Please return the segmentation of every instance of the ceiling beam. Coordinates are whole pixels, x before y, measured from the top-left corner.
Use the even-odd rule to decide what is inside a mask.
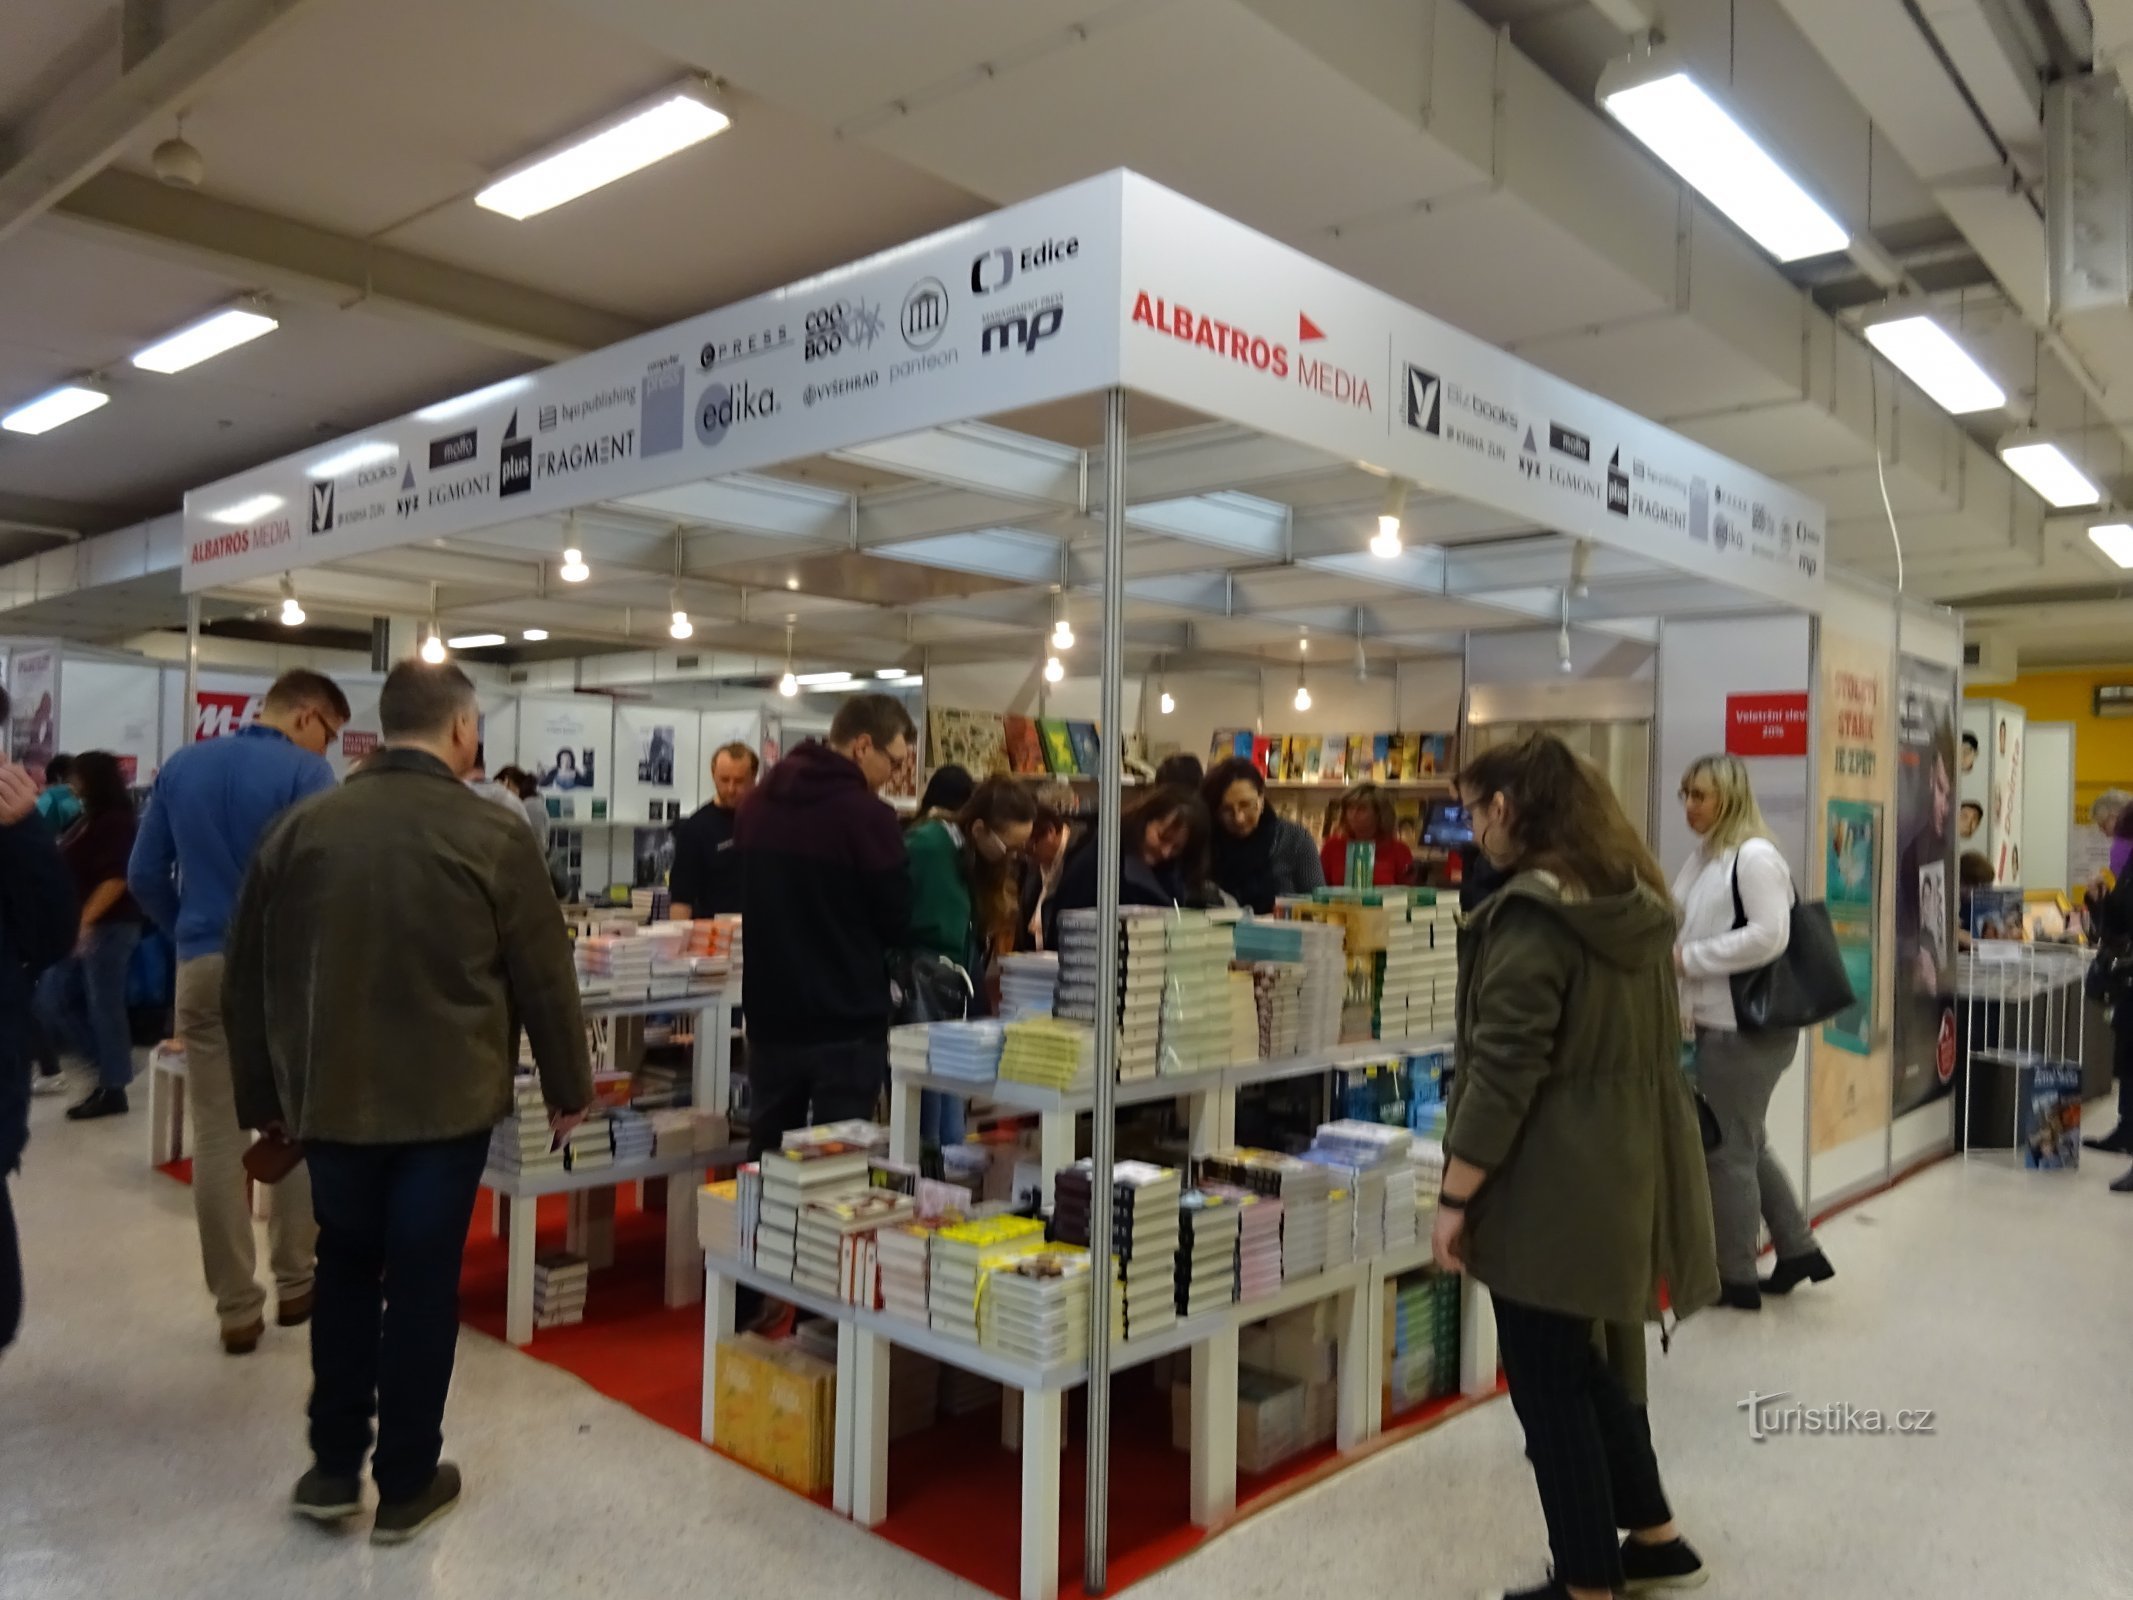
[[[109,46],[22,123],[8,130],[11,157],[0,175],[0,241],[42,214],[111,161],[145,126],[182,108],[285,24],[311,0],[208,0],[181,26],[169,28],[165,5],[146,10],[131,3],[109,19]]]
[[[200,268],[290,300],[372,313],[436,328],[475,343],[536,361],[562,360],[645,332],[637,322],[484,274],[198,192],[176,190],[139,174],[113,169],[84,180],[56,205],[52,223],[80,235]]]

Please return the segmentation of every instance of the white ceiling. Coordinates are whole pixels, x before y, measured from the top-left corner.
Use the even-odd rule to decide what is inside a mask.
[[[2100,475],[2133,491],[2125,453],[2133,384],[2082,383],[2021,309],[2042,299],[1951,184],[1992,143],[1897,8],[1818,0],[1672,0],[1667,35],[1728,93],[1850,227],[1882,242],[1950,316],[2013,397],[2005,414],[1954,423],[1863,350],[1854,308],[1879,292],[1843,260],[1781,272],[1595,113],[1591,83],[1628,41],[1590,0],[1041,0],[979,8],[960,0],[720,0],[295,0],[285,21],[194,87],[157,82],[109,167],[12,232],[0,192],[0,405],[80,373],[110,373],[116,397],[102,413],[36,441],[0,437],[0,557],[39,543],[9,522],[95,531],[174,506],[186,487],[553,356],[743,297],[1109,166],[1129,165],[1825,500],[1838,561],[1892,577],[1899,535],[1912,587],[1948,599],[2093,590],[2109,577],[1992,458],[1997,434],[2034,414]],[[737,121],[727,135],[547,216],[516,224],[473,207],[471,192],[502,166],[690,72],[715,75]],[[120,8],[97,0],[7,0],[0,132],[46,134],[97,88]],[[1977,17],[2003,0],[1937,0],[1924,11],[2009,149],[2015,183],[2035,181],[2041,131],[2021,128],[2024,80]],[[272,294],[282,330],[188,375],[154,380],[123,365],[139,342],[248,290]],[[178,195],[143,180],[179,112],[208,169],[202,196]],[[819,601],[887,579],[819,555],[794,564]],[[794,558],[734,536],[735,571]],[[204,9],[193,0],[164,0],[173,28]],[[2035,606],[1979,614],[2004,628]]]

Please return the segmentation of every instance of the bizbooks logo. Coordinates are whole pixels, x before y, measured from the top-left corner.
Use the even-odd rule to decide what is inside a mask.
[[[335,486],[332,480],[314,482],[310,487],[310,509],[309,532],[315,536],[331,531],[335,523]]]
[[[506,497],[529,492],[534,482],[533,447],[531,438],[520,436],[519,412],[513,411],[501,447],[499,489],[499,497]]]
[[[1410,364],[1406,368],[1406,393],[1405,416],[1408,427],[1432,436],[1440,436],[1443,389],[1441,379],[1435,374]]]

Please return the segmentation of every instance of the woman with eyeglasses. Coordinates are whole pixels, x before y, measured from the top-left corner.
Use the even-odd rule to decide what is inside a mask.
[[[1775,1087],[1797,1052],[1799,1029],[1746,1034],[1740,1030],[1731,990],[1731,976],[1764,967],[1784,954],[1789,944],[1793,879],[1754,797],[1747,767],[1735,756],[1714,753],[1694,760],[1683,776],[1679,794],[1688,824],[1701,842],[1672,885],[1681,924],[1674,955],[1687,1021],[1694,1026],[1695,1080],[1720,1124],[1721,1142],[1707,1154],[1723,1305],[1758,1312],[1763,1292],[1784,1295],[1803,1281],[1824,1281],[1834,1276],[1781,1164],[1768,1147],[1765,1118]],[[1767,1223],[1778,1254],[1773,1275],[1757,1282],[1758,1220]]]
[[[1019,858],[1030,839],[1039,809],[1030,787],[1012,776],[992,776],[976,786],[953,815],[923,822],[905,837],[912,896],[910,946],[958,963],[971,976],[975,1013],[986,1011],[987,971],[996,953],[1012,947],[1020,893]],[[961,1144],[964,1134],[964,1103],[954,1096],[928,1091],[922,1096],[921,1144],[933,1148]]]
[[[1199,796],[1189,789],[1158,785],[1125,809],[1120,820],[1120,906],[1171,906],[1199,904],[1205,877],[1210,820]],[[1058,919],[1066,911],[1094,909],[1099,902],[1098,830],[1093,821],[1067,853],[1055,892],[1043,910],[1046,948],[1058,949]]]

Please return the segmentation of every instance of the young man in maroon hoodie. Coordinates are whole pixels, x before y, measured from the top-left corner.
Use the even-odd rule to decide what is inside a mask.
[[[868,693],[845,701],[832,722],[827,742],[806,741],[777,762],[742,806],[735,823],[734,849],[739,858],[746,947],[743,987],[752,1093],[750,1155],[778,1147],[785,1132],[817,1123],[872,1116],[887,1075],[887,1032],[890,1016],[888,953],[906,939],[911,896],[899,819],[878,793],[909,754],[917,733],[904,707],[890,695]]]

